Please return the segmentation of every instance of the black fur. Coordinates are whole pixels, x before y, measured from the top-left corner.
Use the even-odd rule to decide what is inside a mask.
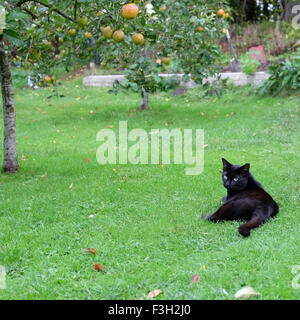
[[[227,190],[227,196],[223,198],[223,204],[214,214],[202,217],[210,221],[215,222],[227,220],[246,220],[247,222],[239,227],[238,231],[242,236],[247,237],[250,235],[251,229],[258,227],[273,217],[278,213],[279,209],[278,205],[268,193],[264,190],[262,185],[257,181],[255,179],[249,171],[250,167],[250,164],[246,164],[242,166],[238,165],[233,165],[223,158],[223,170],[222,177],[224,186]]]

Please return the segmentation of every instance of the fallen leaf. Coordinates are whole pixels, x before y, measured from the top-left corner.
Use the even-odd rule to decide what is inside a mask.
[[[154,298],[158,296],[162,293],[162,290],[158,289],[153,291],[152,291],[148,293],[147,298]]]
[[[252,297],[260,295],[260,293],[256,292],[252,287],[246,286],[245,286],[236,293],[235,296],[236,299],[250,299]]]
[[[207,269],[205,265],[203,265],[203,270],[206,271]]]
[[[222,290],[224,294],[228,296],[228,292],[223,288]]]
[[[25,155],[25,157],[23,154],[21,160],[24,161],[28,160],[29,159],[29,155]]]
[[[205,143],[204,148],[206,148],[210,145],[206,144]]]
[[[191,282],[194,283],[199,281],[200,279],[200,277],[199,276],[195,274],[195,275],[192,276]]]
[[[73,187],[73,183],[71,183],[69,187],[69,189],[72,189]]]
[[[94,269],[98,271],[102,271],[103,270],[103,266],[101,264],[97,263],[94,264]]]
[[[87,249],[83,249],[82,253],[85,254],[90,252],[91,253],[96,256],[97,254],[96,250],[93,248],[85,248]]]
[[[109,128],[113,128],[113,125],[107,125],[104,127]]]
[[[133,117],[133,116],[135,113],[135,109],[132,109],[130,112],[129,117]]]

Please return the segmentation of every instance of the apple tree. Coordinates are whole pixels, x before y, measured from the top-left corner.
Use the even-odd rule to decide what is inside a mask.
[[[126,81],[121,84],[117,82],[112,92],[118,93],[118,89],[131,89],[137,92],[141,92],[143,97],[141,110],[146,109],[148,102],[148,92],[167,89],[174,84],[158,74],[169,70],[173,73],[184,73],[183,80],[188,81],[190,77],[197,83],[201,84],[204,78],[214,75],[218,72],[216,61],[220,53],[220,48],[217,41],[223,34],[226,27],[229,15],[228,8],[226,1],[206,1],[186,0],[144,1],[136,1],[140,13],[132,19],[122,16],[116,20],[114,15],[120,12],[118,2],[115,9],[113,6],[104,9],[99,19],[102,25],[105,43],[107,50],[103,55],[103,64],[108,65],[112,60],[114,65],[122,63],[126,71]],[[116,43],[112,34],[106,34],[107,29],[112,30],[121,30],[125,35],[121,42]],[[135,37],[141,40],[136,41]]]
[[[215,63],[220,51],[217,41],[226,25],[227,6],[226,1],[200,0],[167,0],[163,1],[153,0],[131,0],[131,2],[116,0],[12,0],[8,1],[0,0],[0,5],[6,9],[6,26],[0,30],[0,77],[2,96],[4,127],[4,139],[3,172],[16,172],[18,168],[16,141],[16,115],[12,79],[10,70],[13,65],[28,69],[33,75],[34,82],[40,85],[53,85],[57,81],[51,73],[51,68],[60,63],[69,68],[76,58],[86,64],[96,51],[102,65],[107,68],[122,67],[126,73],[125,83],[116,83],[111,91],[117,93],[119,89],[141,92],[143,96],[141,110],[146,109],[148,104],[148,93],[158,90],[168,90],[173,84],[158,75],[162,72],[167,71],[169,67],[174,72],[184,72],[186,81],[190,77],[200,85],[205,77],[216,74],[218,69]]]

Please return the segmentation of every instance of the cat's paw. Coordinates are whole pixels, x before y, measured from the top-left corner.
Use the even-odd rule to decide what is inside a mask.
[[[204,219],[211,222],[217,222],[220,220],[213,214],[205,216],[205,218]]]
[[[209,221],[214,221],[214,219],[213,215],[202,215],[202,217],[201,218],[206,220]]]
[[[241,225],[238,229],[239,233],[244,237],[249,237],[250,235],[250,230],[246,228],[245,228],[242,226]]]

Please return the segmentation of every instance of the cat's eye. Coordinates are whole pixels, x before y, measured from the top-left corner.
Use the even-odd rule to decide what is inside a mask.
[[[239,180],[238,178],[235,178],[233,179],[235,182]]]
[[[224,179],[227,180],[227,176],[225,175],[224,174]]]

